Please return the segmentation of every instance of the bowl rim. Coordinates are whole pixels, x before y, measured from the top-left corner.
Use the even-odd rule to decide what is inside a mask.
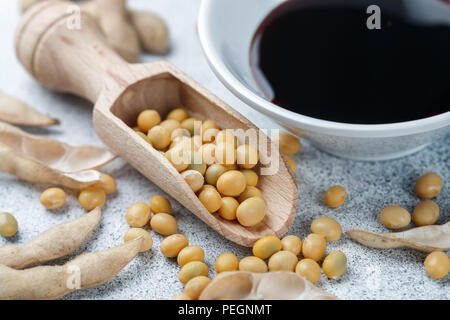
[[[212,34],[207,22],[209,17],[213,11],[215,0],[202,0],[200,7],[198,21],[198,31],[200,42],[210,67],[222,83],[234,94],[244,102],[252,107],[265,114],[275,116],[283,122],[288,123],[293,126],[297,126],[303,130],[307,130],[341,136],[376,137],[390,137],[410,135],[436,130],[450,125],[450,111],[437,115],[423,119],[394,123],[369,125],[344,123],[318,119],[293,112],[276,105],[269,101],[259,96],[245,86],[241,81],[237,79],[220,58],[220,54],[214,44],[214,40],[216,37]]]

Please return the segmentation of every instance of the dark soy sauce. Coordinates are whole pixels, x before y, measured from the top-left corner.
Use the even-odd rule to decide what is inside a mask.
[[[291,0],[284,3],[270,14],[258,29],[252,44],[251,57],[252,70],[263,93],[277,105],[300,114],[324,120],[357,124],[383,124],[422,119],[450,111],[450,5],[438,0],[427,1],[421,0]],[[377,4],[381,10],[381,29],[368,29],[367,20],[372,14],[366,12],[368,5]],[[418,3],[428,3],[425,8],[417,8]]]

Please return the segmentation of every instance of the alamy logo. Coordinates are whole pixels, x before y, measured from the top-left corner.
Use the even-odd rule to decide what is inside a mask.
[[[381,29],[381,10],[379,6],[375,5],[370,5],[367,9],[366,13],[371,15],[367,18],[366,26],[367,25],[368,30]]]

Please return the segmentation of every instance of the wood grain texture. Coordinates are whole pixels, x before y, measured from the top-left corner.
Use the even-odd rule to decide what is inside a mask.
[[[279,161],[279,169],[276,174],[261,176],[259,186],[262,191],[268,207],[268,213],[263,222],[252,228],[244,228],[236,222],[225,221],[217,215],[209,214],[181,176],[161,153],[151,147],[133,131],[137,116],[142,110],[150,108],[159,111],[164,117],[172,108],[185,107],[190,114],[201,119],[212,119],[221,127],[230,129],[259,130],[251,122],[168,62],[162,61],[148,64],[130,65],[121,59],[108,45],[99,28],[89,15],[82,14],[82,26],[80,30],[67,29],[67,20],[72,17],[67,12],[68,3],[61,1],[49,1],[31,8],[24,17],[18,32],[16,47],[19,59],[29,72],[43,85],[53,90],[75,94],[95,103],[93,118],[95,129],[102,141],[145,176],[178,201],[185,207],[215,230],[231,241],[246,246],[251,246],[256,240],[265,235],[274,235],[281,236],[288,231],[296,215],[298,196],[297,185],[285,159],[269,140],[271,157]],[[270,155],[263,152],[260,155],[262,166],[269,166]],[[237,134],[238,139],[242,142],[246,136]]]

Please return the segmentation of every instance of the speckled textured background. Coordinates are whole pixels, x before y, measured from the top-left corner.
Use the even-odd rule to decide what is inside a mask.
[[[299,209],[295,223],[290,232],[303,238],[308,235],[311,221],[318,216],[328,216],[337,219],[344,229],[359,228],[380,232],[388,231],[378,222],[378,213],[385,206],[395,204],[405,206],[410,212],[419,202],[413,191],[414,182],[423,172],[436,171],[443,177],[444,187],[436,201],[442,209],[439,224],[449,221],[450,136],[444,141],[437,142],[416,155],[394,161],[373,163],[355,162],[337,158],[320,152],[304,141],[301,153],[295,157],[299,168],[296,175],[299,186]],[[380,251],[363,247],[343,236],[340,240],[329,245],[328,252],[339,249],[348,255],[348,272],[338,281],[330,281],[323,275],[317,285],[344,299],[450,299],[450,277],[440,281],[431,280],[424,271],[423,262],[426,254],[402,249]],[[16,59],[14,51],[14,33],[20,17],[16,1],[0,1],[0,91],[20,97],[37,109],[61,119],[62,125],[46,129],[33,129],[27,131],[61,140],[75,145],[88,144],[101,144],[92,127],[90,104],[78,98],[52,93],[41,87],[27,74]],[[130,2],[130,7],[154,10],[165,18],[171,27],[172,39],[172,51],[167,59],[205,86],[262,128],[277,127],[263,116],[258,115],[227,91],[209,69],[201,49],[195,29],[199,0],[135,0]],[[141,254],[112,280],[102,286],[67,295],[66,299],[168,299],[184,289],[177,279],[178,267],[175,261],[167,259],[160,253],[159,247],[162,237],[152,232],[154,247],[149,253]],[[20,232],[10,240],[0,238],[0,245],[25,243],[52,226],[81,216],[84,212],[77,202],[75,194],[69,192],[67,205],[59,211],[49,212],[40,205],[39,197],[44,187],[21,182],[6,174],[0,174],[0,211],[9,211],[15,215],[20,225]],[[103,169],[118,181],[119,192],[108,199],[100,226],[72,256],[85,251],[103,250],[121,243],[124,234],[128,228],[124,218],[125,210],[136,201],[148,201],[151,196],[161,193],[158,188],[119,158]],[[232,251],[241,258],[251,253],[250,249],[237,246],[221,237],[173,200],[174,214],[179,223],[179,231],[187,236],[192,244],[201,245],[206,250],[206,263],[213,269],[215,259],[223,252]],[[341,208],[332,210],[325,207],[321,201],[324,190],[336,183],[348,189],[348,199]],[[144,56],[143,61],[154,61],[159,57]]]

